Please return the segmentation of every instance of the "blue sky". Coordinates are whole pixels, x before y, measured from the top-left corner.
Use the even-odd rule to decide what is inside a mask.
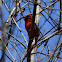
[[[13,39],[12,37],[10,38],[10,42],[8,46],[8,48],[15,59],[18,61],[21,59],[19,57],[16,51],[14,49],[12,46],[13,45],[17,50],[19,52],[20,56],[23,56],[23,54],[25,50],[22,45],[20,45],[20,43],[17,42],[15,39]],[[52,22],[50,18],[49,19],[48,21],[46,20],[46,22],[45,22],[45,19],[44,16],[48,19],[49,16],[48,15],[47,13],[48,13],[49,10],[49,14],[51,12],[51,10],[46,9],[45,11],[42,12],[44,14],[44,16],[42,14],[39,22],[39,29],[43,24],[45,22],[45,25],[40,30],[44,34],[52,28],[51,24],[48,21],[50,21],[54,25],[54,23]],[[53,48],[54,48],[54,46],[56,46],[56,42],[57,42],[59,35],[55,36],[50,39],[49,40],[48,44],[47,43],[49,49],[50,49],[50,53],[53,52],[54,49]],[[18,40],[21,41],[24,45],[27,46],[26,43],[24,41],[23,37],[21,36],[21,34],[18,28],[14,25],[13,29],[14,31],[13,34],[12,34],[14,37],[17,37]],[[21,30],[25,36],[26,40],[29,41],[28,35],[27,35],[26,29],[25,29],[25,22],[24,22],[24,19],[22,19],[19,22],[16,23],[19,25],[20,28],[21,28]],[[23,13],[24,16],[31,13],[30,12],[33,13],[33,6],[31,5],[32,3],[29,3],[30,11],[29,11],[28,5],[25,6],[26,11]],[[5,14],[3,15],[4,21],[6,21],[9,15],[9,13],[4,5],[4,3],[2,7],[3,14]],[[57,21],[55,19],[58,19],[59,17],[57,15],[59,15],[60,13],[59,10],[54,10],[52,11],[53,13],[51,13],[51,16],[53,18],[53,20]],[[46,5],[48,6],[48,5],[50,5],[52,2],[50,0],[43,0],[48,3],[45,5],[45,3],[43,1],[41,4],[42,5],[46,7]],[[54,8],[56,8],[56,9],[61,9],[59,8],[60,7],[60,4],[59,4],[60,2],[58,2],[54,5]],[[17,21],[20,17],[24,17],[18,13],[16,18]],[[38,48],[37,52],[39,52],[43,47],[45,43]],[[47,47],[44,49],[42,53],[44,53],[47,54]],[[49,33],[46,36],[50,35],[55,29],[54,29]],[[24,3],[23,2],[20,4],[21,8],[25,3]],[[36,59],[37,62],[38,54],[36,55],[35,59]],[[11,56],[8,54],[8,52],[6,51],[7,55],[10,56],[10,58],[12,59]],[[44,55],[42,55],[40,56],[40,59],[44,57]],[[6,62],[9,61],[9,62],[12,62],[8,60],[8,59],[6,58],[7,59]],[[44,62],[47,62],[45,60],[48,59],[48,58],[45,59]],[[42,35],[40,34],[39,39]],[[12,6],[11,10],[13,9],[13,6]],[[10,5],[12,4],[9,1]],[[26,62],[26,59],[23,61]],[[26,1],[26,0],[23,0],[23,1]],[[53,41],[56,41],[56,42]],[[56,15],[56,14],[58,14]],[[39,42],[41,42],[39,41]],[[12,43],[10,44],[10,43]],[[11,44],[13,44],[11,45]],[[10,6],[9,6],[10,7]],[[47,13],[46,12],[47,12]],[[53,50],[52,49],[53,49]]]

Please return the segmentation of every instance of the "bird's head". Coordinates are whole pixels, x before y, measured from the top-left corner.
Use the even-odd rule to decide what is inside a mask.
[[[24,20],[26,21],[28,19],[32,19],[31,14],[27,14],[29,15],[24,16]]]

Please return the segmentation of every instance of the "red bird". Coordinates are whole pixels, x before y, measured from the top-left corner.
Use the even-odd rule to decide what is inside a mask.
[[[30,35],[31,25],[32,21],[31,23],[32,19],[31,14],[29,14],[23,18],[25,18],[25,27],[28,33],[28,35]],[[33,34],[35,38],[35,42],[37,45],[37,41],[39,36],[39,29],[37,25],[36,24],[35,22],[34,30],[34,34]],[[35,49],[36,52],[37,48],[37,46]]]

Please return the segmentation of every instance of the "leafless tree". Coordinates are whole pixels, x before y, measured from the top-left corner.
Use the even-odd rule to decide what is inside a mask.
[[[62,60],[62,0],[53,0],[55,1],[51,0],[0,0],[0,62],[57,62],[55,61],[61,62]],[[24,17],[25,16],[28,14],[32,13],[30,14],[32,14],[32,19],[31,32],[30,39],[25,28]],[[33,28],[35,22],[37,24],[39,28],[39,32],[40,34],[37,42],[38,42],[37,46],[35,43],[35,39],[33,39],[34,35],[33,37]],[[36,52],[34,51],[36,46],[38,47],[37,51]]]

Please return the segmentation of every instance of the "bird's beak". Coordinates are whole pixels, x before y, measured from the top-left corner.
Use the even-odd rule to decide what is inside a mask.
[[[26,16],[22,17],[25,18],[26,18]]]
[[[24,18],[25,21],[26,16],[22,17]]]

